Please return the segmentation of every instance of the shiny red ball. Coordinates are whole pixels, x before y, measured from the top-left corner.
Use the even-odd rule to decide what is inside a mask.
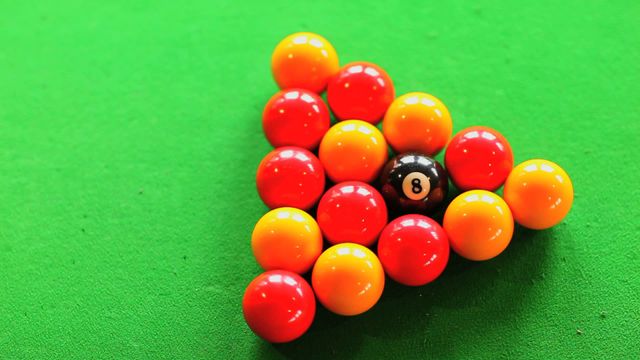
[[[316,308],[315,296],[311,287],[303,278],[292,272],[280,270],[276,270],[263,273],[254,279],[248,286],[245,291],[242,303],[244,317],[247,324],[254,333],[266,340],[273,343],[289,342],[298,338],[308,330],[314,319]]]
[[[454,185],[462,191],[478,189],[491,191],[495,191],[504,183],[512,168],[514,160],[512,150],[506,138],[493,128],[479,126],[474,126],[463,130],[456,134],[447,147],[445,154],[445,166]]]
[[[388,224],[381,233],[378,244],[378,255],[386,274],[394,280],[402,284],[410,286],[421,286],[433,281],[443,272],[448,262],[450,249],[446,233],[438,223],[426,216],[411,214],[399,217]]]
[[[329,106],[338,119],[343,120],[354,119],[363,120],[376,125],[382,118],[395,97],[395,90],[391,79],[385,71],[377,65],[366,62],[355,62],[346,65],[335,75],[329,81],[327,92],[327,98]]]
[[[369,246],[375,242],[380,232],[387,223],[387,207],[380,193],[374,188],[366,183],[355,181],[346,181],[338,184],[329,189],[320,200],[317,211],[317,220],[320,228],[327,241],[333,244],[349,242]]]
[[[257,170],[256,179],[257,188],[259,195],[265,204],[271,209],[281,207],[293,207],[306,210],[312,207],[322,195],[325,185],[325,172],[318,158],[306,149],[295,147],[281,147],[272,151],[263,158]]]
[[[270,99],[264,108],[262,125],[265,135],[270,144],[275,147],[290,146],[297,146],[311,150],[315,149],[330,126],[330,116],[328,108],[320,97],[311,91],[300,89],[288,89],[279,92]]]

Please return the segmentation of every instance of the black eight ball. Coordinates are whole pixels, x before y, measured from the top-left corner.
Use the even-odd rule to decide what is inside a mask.
[[[431,214],[445,201],[448,191],[448,176],[441,164],[426,155],[411,152],[398,155],[389,161],[382,170],[380,178],[381,192],[387,204],[393,211],[404,214],[412,213]]]

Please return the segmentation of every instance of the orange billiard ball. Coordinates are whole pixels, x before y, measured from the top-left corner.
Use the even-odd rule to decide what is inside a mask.
[[[372,124],[359,120],[346,120],[336,124],[324,135],[319,148],[319,158],[329,178],[336,183],[346,181],[360,181],[369,183],[375,180],[388,159],[388,151],[386,142],[381,132]]]
[[[329,79],[339,71],[339,63],[338,56],[333,46],[322,36],[308,32],[299,32],[286,37],[277,45],[272,55],[271,66],[274,79],[281,89],[296,88],[303,88],[320,94],[327,85]]]
[[[505,250],[512,238],[514,226],[513,216],[506,202],[496,194],[485,190],[471,190],[461,194],[452,201],[445,212],[443,223],[443,227],[447,234],[452,248],[456,253],[465,258],[476,261],[487,260],[495,257]]]
[[[516,166],[509,175],[504,186],[504,199],[510,207],[516,222],[525,227],[538,230],[550,228],[563,220],[570,210],[573,202],[574,194],[572,182],[567,173],[557,164],[547,160],[536,159],[526,161]]]
[[[385,279],[383,268],[377,256],[369,249],[361,245],[350,243],[342,243],[329,248],[318,258],[312,273],[312,286],[317,298],[321,304],[329,310],[337,314],[350,316],[364,313],[375,305],[379,299],[383,291]]]
[[[299,209],[287,207],[271,210],[260,219],[255,226],[252,235],[251,244],[254,256],[261,267],[268,271],[277,269],[290,271],[295,273],[302,274],[310,270],[316,260],[321,254],[323,245],[321,231],[315,220],[307,213]]]
[[[396,153],[417,152],[430,156],[434,156],[444,148],[452,134],[452,122],[450,114],[445,105],[437,98],[429,94],[418,92],[413,92],[397,97],[389,107],[383,119],[382,127],[385,138]]]

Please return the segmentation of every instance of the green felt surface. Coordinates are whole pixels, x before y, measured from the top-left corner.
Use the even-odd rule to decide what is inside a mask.
[[[515,1],[353,2],[114,1],[96,2],[64,1],[3,1],[0,13],[0,359],[282,358],[640,358],[640,203],[638,153],[640,127],[640,3],[636,1]],[[255,337],[244,323],[240,305],[245,286],[261,271],[251,255],[250,236],[254,223],[266,210],[255,192],[254,173],[260,158],[270,150],[259,125],[263,105],[276,90],[269,69],[270,51],[283,36],[302,29],[317,32],[332,40],[343,62],[368,59],[384,67],[395,81],[397,92],[426,91],[444,100],[452,114],[455,131],[477,123],[498,128],[511,142],[517,162],[540,156],[560,163],[573,178],[576,196],[571,214],[554,229],[538,232],[518,229],[510,247],[495,260],[475,264],[453,256],[445,273],[432,285],[411,289],[389,282],[380,302],[369,313],[347,319],[320,309],[311,330],[295,343],[273,346]]]

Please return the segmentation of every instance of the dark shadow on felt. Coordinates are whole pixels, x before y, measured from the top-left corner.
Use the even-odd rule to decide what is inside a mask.
[[[319,304],[315,320],[309,331],[299,339],[291,343],[271,345],[263,341],[260,346],[271,347],[286,358],[297,359],[341,359],[354,357],[363,342],[363,336],[378,338],[382,341],[386,338],[392,339],[412,337],[424,338],[424,351],[434,358],[450,356],[449,348],[457,344],[442,345],[457,340],[450,334],[457,329],[468,327],[470,322],[466,317],[453,317],[446,328],[438,328],[430,326],[433,314],[439,308],[457,309],[476,308],[480,309],[477,316],[491,321],[491,326],[477,330],[489,333],[500,324],[516,320],[520,309],[528,304],[528,289],[543,278],[544,265],[548,250],[553,238],[553,229],[542,231],[533,231],[516,226],[514,236],[508,248],[496,258],[482,262],[475,262],[464,259],[452,252],[448,265],[443,274],[432,283],[421,287],[406,287],[386,278],[385,290],[380,301],[369,311],[361,315],[352,317],[342,317],[329,312]],[[265,355],[273,351],[258,351]]]
[[[265,346],[272,346],[282,355],[286,358],[295,359],[349,359],[354,357],[359,354],[359,349],[363,342],[363,328],[370,325],[368,325],[371,316],[370,312],[358,316],[350,317],[339,316],[328,311],[319,304],[314,322],[309,331],[300,338],[293,342],[284,344],[277,344],[271,345],[264,343]]]

